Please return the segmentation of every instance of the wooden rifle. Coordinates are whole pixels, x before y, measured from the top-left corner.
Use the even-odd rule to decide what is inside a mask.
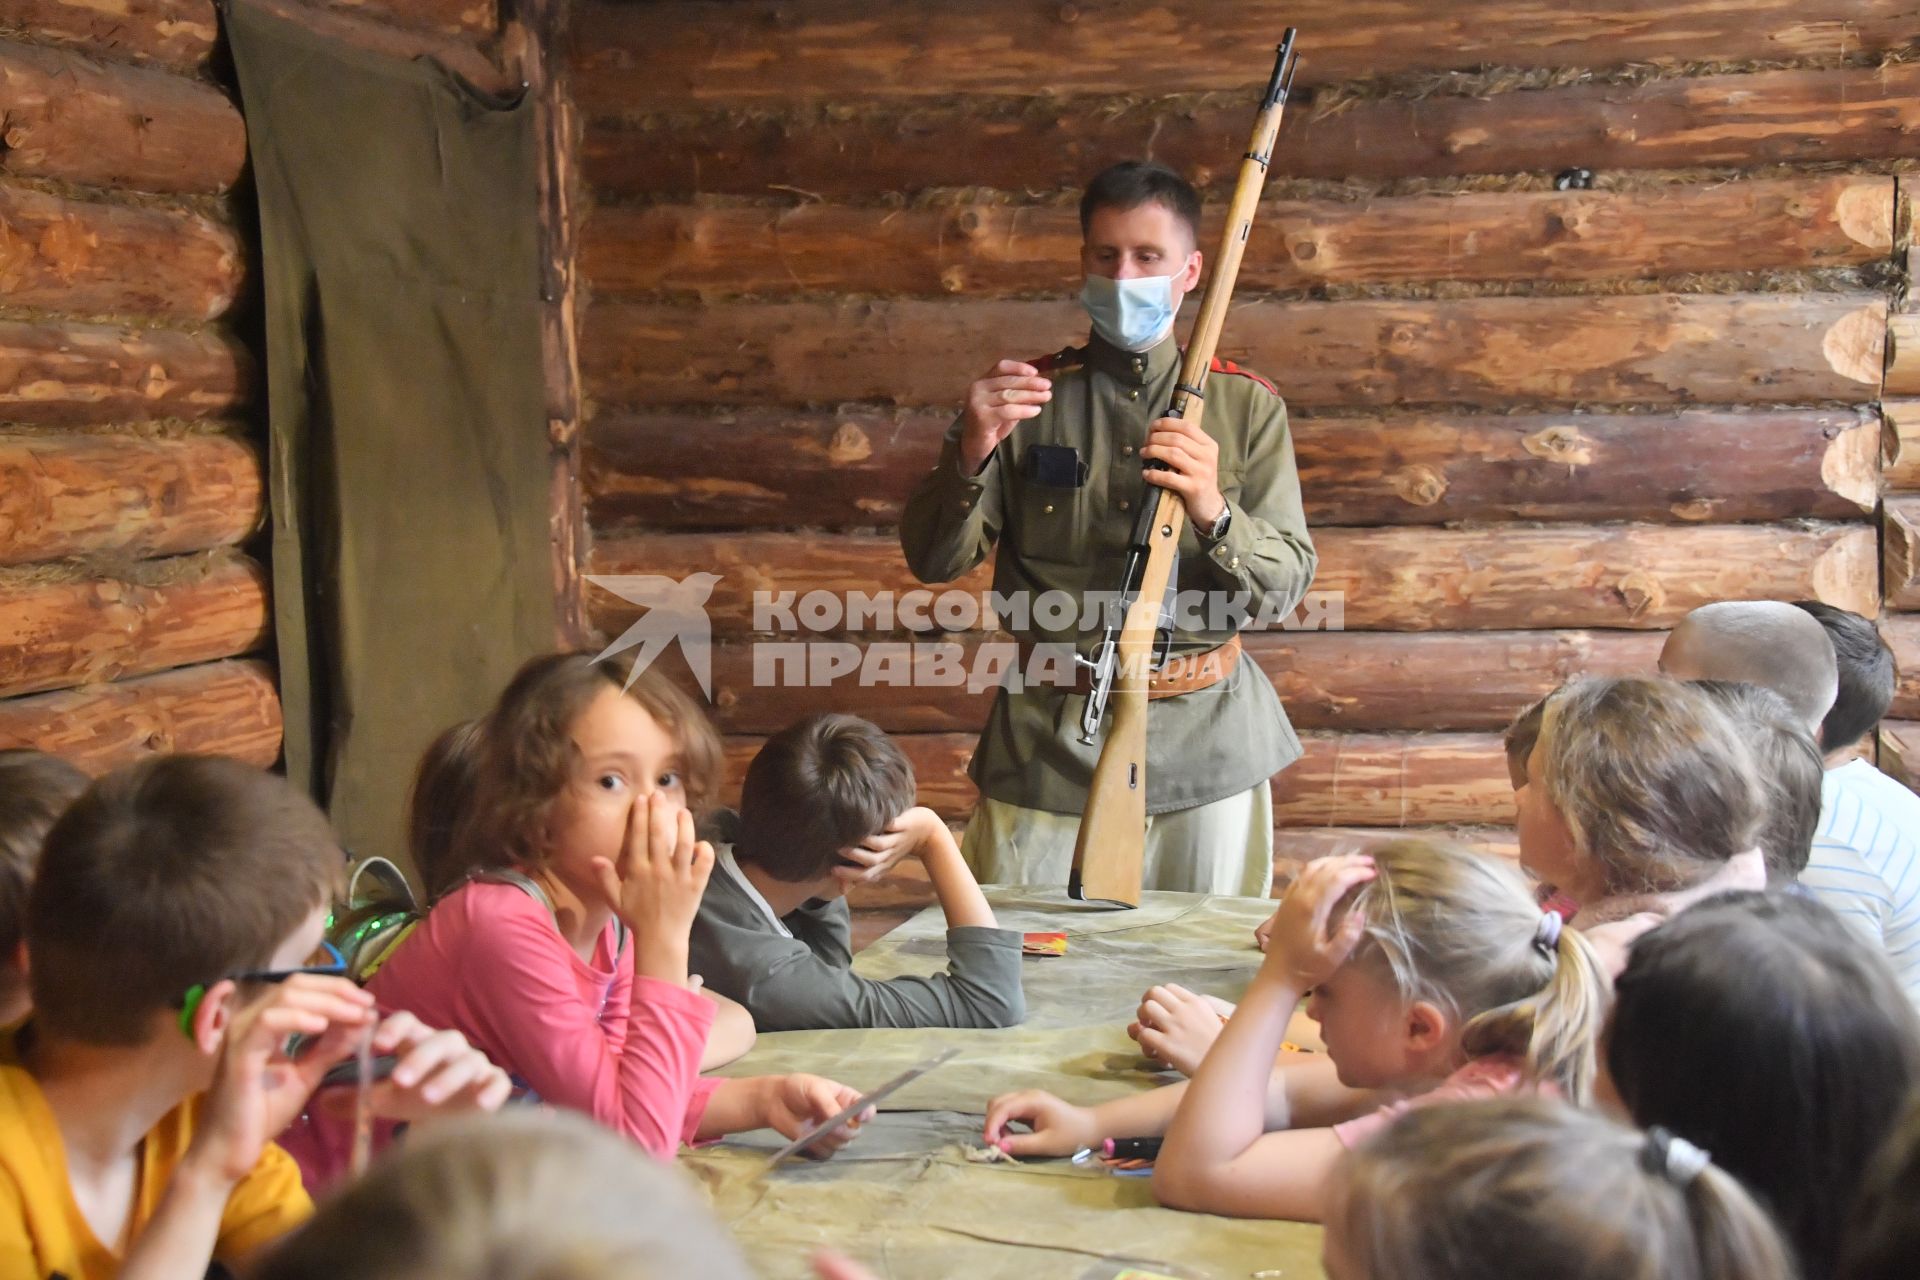
[[[1149,680],[1164,601],[1185,523],[1184,501],[1171,490],[1149,483],[1129,543],[1121,593],[1104,620],[1102,637],[1092,657],[1078,660],[1091,669],[1091,687],[1082,719],[1081,741],[1096,742],[1110,700],[1113,721],[1094,770],[1078,832],[1068,887],[1069,897],[1134,907],[1140,902],[1146,823],[1146,740]],[[1203,415],[1206,385],[1297,64],[1293,49],[1296,30],[1286,29],[1229,208],[1223,240],[1202,299],[1171,405],[1163,416],[1199,423]],[[1150,461],[1148,468],[1166,469],[1164,463]]]

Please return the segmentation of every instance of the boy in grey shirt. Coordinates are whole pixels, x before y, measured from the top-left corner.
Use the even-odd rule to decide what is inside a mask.
[[[690,965],[710,989],[744,1004],[761,1030],[928,1026],[997,1027],[1016,1025],[1026,1016],[1020,974],[1022,936],[1000,928],[944,821],[927,808],[912,806],[916,788],[910,763],[882,731],[858,717],[820,713],[771,737],[750,765],[743,787],[736,841],[721,847],[691,933]],[[843,897],[850,882],[877,874],[906,856],[920,858],[946,917],[949,966],[941,975],[874,980],[852,974],[850,914]]]

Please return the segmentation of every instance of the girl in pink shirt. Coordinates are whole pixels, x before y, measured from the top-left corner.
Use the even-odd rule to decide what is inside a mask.
[[[586,1114],[666,1159],[683,1143],[764,1126],[793,1137],[852,1102],[855,1091],[808,1074],[705,1081],[698,1074],[715,1007],[691,989],[687,966],[689,928],[714,861],[711,846],[695,839],[691,810],[711,793],[720,765],[719,739],[697,705],[668,681],[648,671],[623,688],[621,673],[580,653],[536,657],[522,668],[478,730],[476,792],[442,852],[421,868],[440,895],[427,916],[382,963],[368,985],[383,1008],[407,1009],[429,1025],[458,1028],[510,1074],[525,1095]]]
[[[1367,855],[1323,858],[1307,866],[1281,903],[1262,968],[1191,1081],[1084,1109],[1037,1090],[1005,1095],[989,1104],[984,1137],[1014,1155],[1066,1154],[1108,1138],[1166,1135],[1152,1178],[1155,1195],[1170,1207],[1237,1216],[1319,1220],[1328,1179],[1343,1150],[1389,1125],[1410,1106],[1539,1088],[1584,1101],[1593,1079],[1596,1041],[1609,993],[1608,980],[1584,939],[1538,908],[1524,879],[1510,865],[1443,841],[1387,841]],[[1325,1056],[1275,1063],[1290,1017],[1307,996],[1327,1049]]]

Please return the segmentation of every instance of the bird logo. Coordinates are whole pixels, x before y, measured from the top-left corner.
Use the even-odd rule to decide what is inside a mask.
[[[636,650],[626,681],[627,688],[677,639],[685,660],[705,696],[711,701],[712,623],[705,607],[722,575],[700,572],[679,580],[657,575],[586,575],[586,581],[643,610],[639,618],[595,658],[599,662],[631,649]]]

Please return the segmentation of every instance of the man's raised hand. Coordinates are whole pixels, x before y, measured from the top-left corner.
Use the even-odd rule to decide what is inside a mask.
[[[1006,438],[1020,421],[1037,416],[1052,396],[1051,383],[1034,366],[1007,358],[969,385],[959,446],[961,472],[970,476],[978,472],[1001,441]]]

